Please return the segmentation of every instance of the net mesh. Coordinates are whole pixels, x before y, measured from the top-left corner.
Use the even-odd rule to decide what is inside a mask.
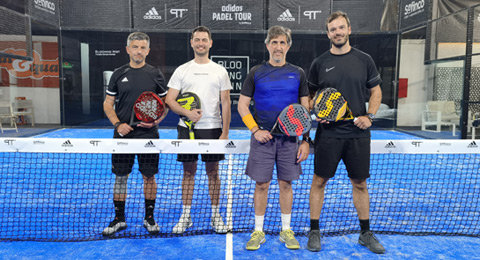
[[[159,236],[177,236],[171,232],[182,214],[182,165],[176,161],[177,153],[226,153],[226,159],[219,164],[220,180],[220,215],[233,232],[251,232],[254,226],[253,192],[256,184],[244,174],[248,153],[249,140],[149,140],[24,138],[16,139],[0,139],[0,220],[0,240],[79,241],[104,239],[101,232],[114,219],[113,190],[115,176],[111,173],[112,153],[156,153],[160,155],[159,173],[156,177],[158,187],[154,216],[160,228]],[[473,140],[420,140],[374,141],[372,142],[371,177],[368,182],[371,202],[371,229],[378,233],[397,233],[417,235],[430,234],[480,236],[480,211],[479,207],[480,179],[480,145]],[[321,233],[327,236],[359,232],[358,218],[352,202],[351,187],[344,165],[340,163],[336,175],[327,185],[324,204],[320,221]],[[136,162],[128,180],[128,194],[125,212],[127,228],[117,233],[113,237],[141,238],[151,236],[143,226],[145,214],[145,204],[143,192],[143,181]],[[182,235],[205,234],[215,232],[210,225],[211,208],[205,164],[199,161],[191,212],[193,225]],[[313,154],[304,163],[301,178],[293,183],[294,197],[291,226],[293,231],[300,235],[306,235],[309,229],[309,192],[313,169]],[[281,227],[278,184],[275,176],[270,186],[264,229],[267,234],[278,234]]]

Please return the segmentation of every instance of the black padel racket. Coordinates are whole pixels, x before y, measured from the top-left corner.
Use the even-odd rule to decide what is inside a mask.
[[[334,88],[326,88],[317,92],[317,93],[314,99],[314,104],[313,108],[315,115],[317,118],[332,122],[336,122],[342,120],[355,120],[348,106],[347,102],[340,92]]]
[[[179,95],[176,100],[182,108],[184,108],[188,110],[201,109],[201,105],[199,97],[194,93],[190,92],[186,92]],[[181,116],[182,121],[183,120],[189,131],[189,135],[190,139],[195,139],[194,132],[195,122],[191,121],[188,117],[184,116]]]
[[[278,117],[274,126],[270,132],[272,133],[276,132],[278,127],[280,132],[288,136],[300,136],[306,133],[310,130],[312,125],[312,121],[310,115],[308,111],[305,107],[300,104],[290,104],[282,110]]]
[[[140,123],[138,120],[144,122],[149,123],[153,122],[158,119],[161,118],[165,111],[165,107],[164,103],[160,97],[154,93],[150,91],[146,91],[141,94],[134,103],[132,116],[131,117],[130,125],[134,126]]]

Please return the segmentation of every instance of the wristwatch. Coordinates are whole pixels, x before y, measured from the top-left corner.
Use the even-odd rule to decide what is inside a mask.
[[[114,125],[115,131],[119,126],[119,125],[123,124],[119,121],[120,122],[115,123]]]
[[[310,144],[312,143],[312,139],[308,136],[304,137],[303,137],[302,141],[304,141]]]
[[[368,113],[367,116],[371,122],[373,122],[375,118],[375,115],[371,113]]]

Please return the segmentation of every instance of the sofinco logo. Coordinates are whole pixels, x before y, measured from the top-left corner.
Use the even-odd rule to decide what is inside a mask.
[[[143,17],[143,19],[148,20],[158,20],[162,19],[161,15],[158,12],[155,7],[152,7]]]
[[[422,0],[418,1],[413,1],[409,4],[405,6],[405,10],[404,15],[407,16],[414,13],[423,11],[423,10],[425,6],[425,0]]]
[[[207,142],[199,142],[198,145],[201,146],[208,146],[211,145]]]
[[[40,7],[48,9],[52,11],[55,11],[55,5],[54,3],[47,0],[34,0],[35,5],[39,6]]]

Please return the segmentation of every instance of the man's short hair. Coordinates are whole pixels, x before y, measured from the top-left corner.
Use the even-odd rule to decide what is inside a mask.
[[[150,43],[150,39],[148,35],[146,33],[140,32],[134,32],[130,34],[127,39],[127,46],[130,46],[130,44],[132,41],[139,40],[146,40],[149,48]]]
[[[332,22],[334,20],[340,17],[344,17],[347,23],[347,26],[350,27],[350,21],[346,13],[342,11],[337,11],[333,13],[332,13],[327,17],[325,25],[327,27],[325,27],[328,33],[328,24]]]
[[[265,44],[271,43],[270,42],[271,40],[276,38],[282,35],[286,36],[287,42],[287,43],[290,47],[292,45],[291,30],[288,28],[281,26],[276,25],[269,28],[267,35],[267,37],[265,40]]]
[[[193,39],[195,33],[198,32],[205,32],[207,33],[210,40],[212,39],[210,29],[208,27],[204,26],[199,26],[197,27],[193,30],[191,35],[191,39]]]

